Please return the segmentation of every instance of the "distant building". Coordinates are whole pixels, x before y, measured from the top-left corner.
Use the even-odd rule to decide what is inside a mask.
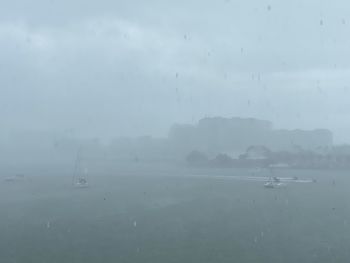
[[[333,145],[333,136],[331,132],[327,130],[314,130],[310,131],[298,130],[274,130],[271,121],[260,120],[251,118],[226,118],[216,117],[214,118],[205,118],[200,120],[197,125],[174,125],[169,132],[169,139],[174,151],[180,154],[186,154],[193,150],[197,150],[204,152],[210,156],[214,156],[219,153],[228,153],[233,156],[246,151],[246,149],[253,145],[259,145],[264,146],[272,150],[287,150],[291,151],[298,149],[314,149],[322,147],[329,147]]]

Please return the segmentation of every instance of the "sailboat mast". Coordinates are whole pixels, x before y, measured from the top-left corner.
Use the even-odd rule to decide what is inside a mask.
[[[72,185],[74,185],[76,181],[76,178],[78,173],[81,157],[81,147],[79,147],[77,153],[75,162],[73,175],[72,180]]]

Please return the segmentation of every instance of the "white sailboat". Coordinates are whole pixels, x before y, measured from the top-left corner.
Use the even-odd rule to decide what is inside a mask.
[[[88,171],[86,167],[83,171],[82,173],[81,171],[81,167],[80,162],[81,164],[81,148],[78,149],[77,155],[72,181],[72,185],[77,188],[85,188],[89,187],[88,181],[87,176],[88,178]]]

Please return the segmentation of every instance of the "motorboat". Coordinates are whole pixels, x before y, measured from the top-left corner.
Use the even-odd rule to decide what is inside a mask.
[[[286,183],[281,182],[281,179],[276,177],[271,177],[273,178],[269,178],[269,179],[265,184],[264,182],[264,187],[267,188],[271,189],[272,188],[278,188],[286,186]]]
[[[266,182],[264,185],[265,188],[275,188],[274,183],[272,182]]]

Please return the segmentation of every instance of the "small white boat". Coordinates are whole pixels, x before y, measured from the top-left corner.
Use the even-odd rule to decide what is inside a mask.
[[[8,176],[4,178],[4,181],[7,182],[12,182],[16,181],[21,180],[25,177],[24,176],[23,174],[17,174],[13,176]]]
[[[75,167],[73,176],[72,181],[72,185],[76,188],[85,188],[89,187],[88,180],[87,181],[88,175],[88,171],[86,167],[81,174],[81,170],[80,164],[81,160],[81,148],[79,148],[77,154],[76,160],[75,163]]]
[[[278,188],[286,186],[286,184],[284,183],[273,181],[269,181],[265,183],[264,186],[266,188],[272,189],[273,188]]]
[[[80,177],[75,183],[75,187],[80,188],[87,188],[89,185],[86,179],[82,177]]]
[[[267,188],[274,188],[274,186],[273,182],[268,182],[264,184],[264,187]]]

